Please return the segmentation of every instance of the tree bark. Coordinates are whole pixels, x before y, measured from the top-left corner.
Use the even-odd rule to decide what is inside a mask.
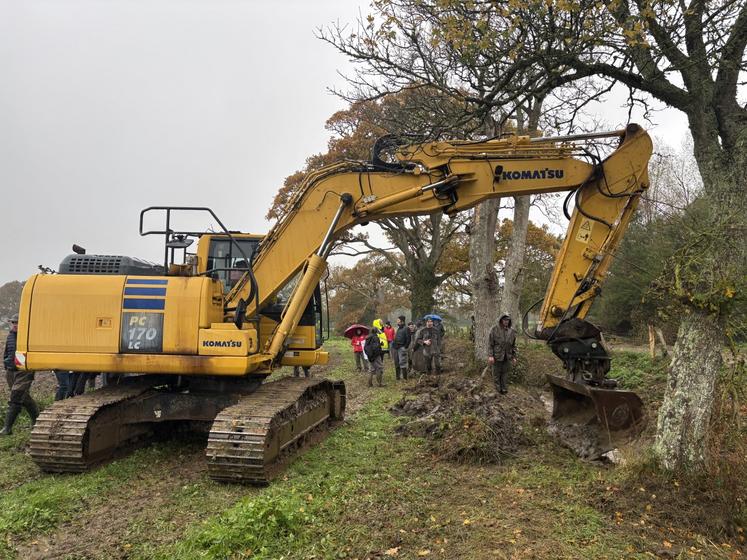
[[[531,196],[525,196],[514,197],[514,215],[512,232],[504,272],[504,282],[500,312],[511,316],[516,327],[521,323],[520,311],[520,302],[524,279],[524,266],[531,201]],[[520,108],[516,110],[517,132],[521,134],[527,133],[533,137],[538,135],[538,127],[545,95],[534,95],[526,108]]]
[[[526,249],[530,204],[530,196],[514,197],[514,216],[513,225],[504,273],[504,283],[501,304],[501,314],[505,313],[511,316],[516,326],[520,323],[520,298],[523,286],[524,276],[524,258]]]
[[[435,300],[434,293],[436,289],[441,283],[432,268],[422,267],[412,271],[410,283],[410,297],[412,317],[412,321],[417,321],[427,314],[435,311]]]
[[[474,336],[475,340],[474,355],[478,364],[487,361],[488,349],[488,336],[490,328],[497,321],[498,279],[495,269],[495,236],[497,216],[500,205],[500,199],[491,199],[482,203],[475,208],[470,233],[470,272],[472,287],[472,298],[475,322]]]
[[[662,349],[662,356],[667,358],[669,352],[665,338],[662,329],[658,327],[655,327],[655,333],[661,345]]]
[[[659,412],[654,449],[662,466],[670,470],[680,470],[684,469],[701,470],[709,464],[708,443],[711,414],[713,408],[717,375],[722,364],[721,348],[723,344],[722,330],[710,314],[694,311],[681,322],[669,370],[668,380],[663,403]]]
[[[652,360],[656,358],[656,340],[654,326],[650,323],[647,325],[648,337],[649,353]]]
[[[722,362],[721,352],[725,341],[725,326],[731,312],[728,301],[723,299],[724,286],[737,287],[745,266],[745,252],[743,239],[740,235],[745,229],[745,204],[741,183],[747,161],[747,148],[743,145],[728,152],[722,148],[715,118],[702,112],[689,115],[696,157],[704,186],[704,194],[693,208],[688,210],[695,218],[685,215],[688,234],[683,248],[676,255],[674,267],[677,275],[673,291],[691,312],[681,321],[670,364],[667,387],[658,419],[656,440],[654,448],[660,463],[665,469],[702,471],[710,461],[709,452],[710,422],[714,406],[716,381]]]

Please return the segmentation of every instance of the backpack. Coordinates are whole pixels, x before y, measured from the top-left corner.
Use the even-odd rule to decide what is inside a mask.
[[[381,343],[380,340],[376,334],[372,334],[367,337],[364,344],[364,351],[369,361],[372,362],[376,360],[382,353]]]

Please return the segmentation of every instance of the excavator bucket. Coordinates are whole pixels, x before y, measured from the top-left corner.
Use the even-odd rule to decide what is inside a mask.
[[[552,423],[562,439],[583,456],[590,459],[595,459],[627,442],[640,433],[645,424],[642,401],[634,392],[614,389],[605,389],[578,383],[547,373],[546,377],[553,391]]]

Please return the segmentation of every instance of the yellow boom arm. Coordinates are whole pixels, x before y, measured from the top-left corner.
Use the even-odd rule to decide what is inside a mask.
[[[597,166],[577,158],[583,153],[579,147],[561,139],[519,137],[481,142],[441,142],[400,148],[396,155],[401,165],[382,170],[356,162],[342,163],[324,168],[311,174],[290,204],[286,214],[263,240],[253,267],[258,286],[260,308],[299,272],[303,271],[280,324],[264,349],[270,360],[278,356],[324,272],[332,241],[354,225],[396,216],[421,215],[442,211],[450,214],[466,210],[489,198],[575,190],[574,209],[541,311],[539,331],[547,331],[569,316],[584,318],[610,264],[610,259],[626,228],[641,193],[648,185],[647,166],[652,150],[652,143],[647,133],[637,125],[629,125],[626,129],[611,133],[569,138],[575,141],[604,136],[621,138],[619,147]],[[241,283],[228,295],[230,304],[248,296],[245,283]],[[246,309],[249,316],[255,309],[253,300]]]

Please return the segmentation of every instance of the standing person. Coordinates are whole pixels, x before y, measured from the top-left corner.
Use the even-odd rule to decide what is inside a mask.
[[[66,371],[54,370],[55,377],[57,382],[57,387],[54,399],[56,401],[62,400],[68,398],[70,389],[71,375],[71,371]]]
[[[392,326],[390,321],[386,319],[385,324],[383,331],[387,339],[387,343],[389,351],[390,356],[396,365],[397,357],[396,352],[393,348],[392,345],[395,335],[395,330]]]
[[[406,319],[404,315],[400,315],[397,320],[397,330],[392,343],[392,355],[395,366],[396,379],[399,380],[401,376],[404,380],[408,379],[408,352],[411,342],[411,332],[406,323]]]
[[[445,337],[446,335],[445,328],[441,319],[435,318],[433,320],[435,330],[436,329],[439,333],[440,339],[440,354],[443,354],[445,351]]]
[[[498,324],[493,326],[489,334],[488,349],[489,352],[488,361],[492,366],[494,381],[497,389],[503,394],[507,393],[507,383],[512,364],[516,364],[516,333],[512,326],[512,322],[511,318],[507,313],[500,317]]]
[[[361,329],[356,329],[351,339],[351,343],[355,358],[356,368],[358,372],[368,372],[368,363],[363,352],[363,345],[366,338]]]
[[[377,319],[373,321],[373,327],[377,329],[379,338],[380,338],[381,342],[382,349],[384,350],[384,355],[387,355],[389,350],[389,342],[385,333],[384,332],[384,325],[382,319]]]
[[[379,335],[382,334],[378,328],[374,327],[366,339],[364,345],[364,350],[370,363],[368,386],[372,388],[374,375],[375,375],[379,386],[383,386],[383,357],[386,353],[383,348],[381,339]]]
[[[69,388],[67,396],[70,397],[81,395],[85,392],[86,385],[92,380],[95,382],[96,373],[74,372],[70,372],[69,383]]]
[[[426,373],[431,374],[434,370],[437,375],[441,373],[440,352],[441,339],[440,332],[434,325],[433,319],[428,318],[424,327],[418,331],[416,336],[415,349],[422,348],[425,364]]]
[[[408,372],[412,372],[414,370],[413,361],[413,355],[415,348],[414,348],[416,337],[416,326],[414,322],[410,321],[407,326],[410,336],[410,343],[407,350],[408,360],[407,364],[408,368]]]
[[[3,362],[6,372],[6,378],[10,389],[9,404],[4,426],[0,431],[0,435],[12,435],[12,428],[21,410],[25,408],[31,419],[32,426],[34,424],[39,413],[38,407],[30,395],[30,388],[34,379],[34,372],[18,370],[15,361],[15,355],[17,343],[18,315],[14,315],[11,319],[11,328],[6,341],[3,358]]]

